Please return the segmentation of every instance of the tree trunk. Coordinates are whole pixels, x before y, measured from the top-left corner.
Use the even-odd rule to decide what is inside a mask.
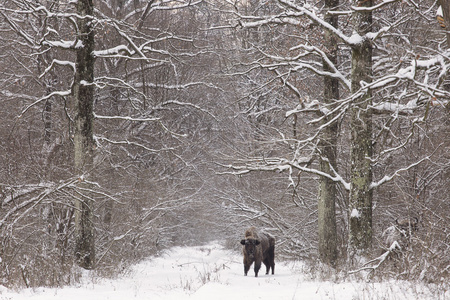
[[[367,109],[372,102],[370,90],[361,91],[361,82],[371,83],[372,77],[372,46],[370,40],[365,39],[360,43],[352,48],[351,90],[354,95],[359,91],[363,94],[355,99],[351,111],[351,185],[349,207],[350,218],[349,219],[349,258],[352,259],[355,254],[362,254],[372,246],[372,193],[370,186],[372,179],[371,156],[372,158],[372,115],[371,111]],[[372,23],[372,15],[371,11],[354,11],[352,20],[354,29],[362,38],[366,33],[371,31]],[[356,6],[372,6],[372,0],[356,1]]]
[[[440,4],[442,8],[442,12],[445,25],[446,34],[447,38],[447,47],[450,48],[450,33],[449,29],[450,25],[450,1],[448,0],[439,0],[439,4]]]
[[[76,71],[73,89],[75,104],[75,132],[74,136],[75,158],[74,162],[76,170],[80,177],[80,185],[85,185],[84,178],[92,170],[93,166],[94,138],[93,140],[93,121],[94,117],[93,112],[94,90],[93,82],[94,78],[94,58],[92,54],[94,49],[94,33],[93,29],[92,18],[88,17],[78,19],[77,23],[78,27],[78,38],[82,45],[76,49],[77,56],[76,61]],[[77,262],[83,268],[90,269],[94,268],[95,258],[94,227],[93,222],[93,200],[88,194],[78,195],[75,199],[75,235],[76,241],[75,250],[75,254]],[[93,16],[93,0],[78,0],[77,5],[77,13],[81,16]]]
[[[450,0],[439,0],[439,4],[441,5],[443,18],[445,27],[443,28],[446,32],[447,46],[450,50]],[[450,91],[450,83],[448,79],[446,79],[444,83],[444,88],[446,91]],[[447,113],[450,113],[450,104],[446,104]]]
[[[335,267],[337,256],[337,235],[335,210],[336,188],[335,182],[325,177],[321,177],[319,190],[318,213],[319,256],[322,262]],[[336,160],[337,130],[337,123],[325,127],[319,141],[320,159],[320,170],[325,173],[331,174],[330,165],[337,171]],[[339,99],[339,82],[337,79],[324,76],[324,104],[332,104],[335,100]],[[338,45],[336,36],[325,30],[324,35],[324,48],[328,50],[328,59],[335,64],[337,64],[337,59]],[[325,20],[337,29],[338,23],[338,16],[326,14]],[[325,10],[336,8],[339,4],[339,0],[325,0]],[[324,59],[322,60],[324,71],[332,71]],[[328,118],[324,118],[323,124],[329,122]]]

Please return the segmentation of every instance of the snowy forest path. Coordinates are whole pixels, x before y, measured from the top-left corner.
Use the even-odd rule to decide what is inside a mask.
[[[95,276],[93,271],[87,271],[81,283],[77,285],[57,289],[53,288],[46,288],[26,289],[19,292],[8,290],[0,286],[0,300],[21,300],[25,299],[40,300],[62,299],[67,300],[82,300],[165,299],[213,299],[217,300],[224,299],[303,299],[346,299],[442,299],[432,294],[428,288],[402,282],[371,283],[350,281],[336,282],[307,279],[304,272],[305,268],[302,262],[281,262],[276,260],[275,275],[265,275],[265,272],[260,272],[259,277],[255,278],[252,268],[248,276],[244,276],[243,271],[242,257],[238,252],[225,249],[216,242],[209,245],[193,247],[176,247],[169,250],[160,256],[146,260],[132,267],[128,272],[118,279],[103,279]],[[443,299],[450,296],[448,290]]]

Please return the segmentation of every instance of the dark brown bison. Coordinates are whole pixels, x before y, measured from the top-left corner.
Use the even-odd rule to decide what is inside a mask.
[[[275,238],[269,234],[262,232],[258,232],[255,227],[250,227],[245,233],[245,239],[241,240],[241,244],[243,245],[243,253],[244,257],[243,261],[244,265],[244,273],[246,276],[253,262],[255,263],[254,265],[255,277],[257,277],[262,261],[266,267],[266,275],[269,274],[270,267],[272,270],[272,274],[274,274],[275,263],[274,260]]]

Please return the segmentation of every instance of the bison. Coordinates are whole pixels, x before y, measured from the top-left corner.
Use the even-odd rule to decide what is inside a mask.
[[[240,242],[243,246],[243,255],[244,271],[245,277],[254,261],[254,266],[255,276],[256,278],[261,267],[262,262],[266,265],[266,275],[269,274],[270,267],[272,270],[272,276],[274,273],[275,264],[274,260],[275,238],[269,234],[262,232],[258,232],[255,227],[250,227],[245,233],[245,238]]]

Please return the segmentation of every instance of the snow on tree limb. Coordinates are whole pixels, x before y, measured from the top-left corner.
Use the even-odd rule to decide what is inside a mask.
[[[23,210],[26,210],[16,217],[12,223],[8,223],[9,226],[13,226],[17,221],[28,213],[32,209],[45,200],[52,194],[67,188],[75,188],[79,178],[77,177],[73,177],[64,181],[56,183],[50,182],[41,183],[37,185],[33,185],[18,187],[18,191],[14,196],[13,192],[9,195],[3,199],[2,205],[6,205],[10,202],[35,193],[39,193],[37,195],[32,197],[17,204],[10,208],[4,216],[0,221],[0,228],[3,227],[10,218],[18,213]]]
[[[360,268],[355,270],[351,270],[347,273],[352,274],[367,270],[371,271],[375,271],[378,267],[380,267],[383,262],[386,261],[386,260],[392,252],[390,249],[378,257],[367,262]],[[377,263],[375,264],[373,266],[373,263]]]
[[[311,157],[305,157],[299,158],[292,160],[281,158],[266,158],[254,158],[250,160],[246,161],[246,163],[242,165],[221,165],[224,167],[238,171],[236,172],[224,172],[226,173],[236,175],[241,175],[253,171],[278,171],[276,172],[288,171],[291,175],[294,168],[308,173],[309,173],[325,177],[337,183],[340,183],[346,190],[350,190],[350,183],[346,182],[343,177],[338,174],[334,168],[331,168],[333,175],[328,174],[316,169],[305,166],[303,165],[307,165],[314,159]],[[293,184],[293,180],[294,179],[290,178],[291,184]]]
[[[29,109],[38,104],[49,99],[54,96],[59,96],[63,97],[68,96],[73,92],[71,90],[68,90],[64,91],[56,91],[49,94],[41,98],[30,104],[22,110],[21,114],[17,117],[21,118]]]
[[[290,49],[291,51],[299,49],[302,49],[309,52],[310,53],[314,53],[318,54],[321,59],[323,59],[332,70],[334,72],[325,72],[321,70],[317,70],[314,72],[320,75],[332,77],[337,79],[341,81],[341,82],[347,90],[351,90],[351,83],[342,72],[341,73],[332,61],[331,61],[326,53],[318,47],[306,45],[299,45]]]
[[[126,145],[138,147],[143,149],[147,151],[157,153],[162,151],[175,150],[175,148],[171,147],[159,149],[153,149],[146,146],[140,143],[127,140],[116,141],[105,137],[104,136],[96,135],[94,138],[98,141],[104,141],[111,144],[118,145]]]
[[[83,43],[79,40],[67,41],[63,40],[57,41],[52,41],[46,40],[42,42],[42,45],[58,48],[65,49],[78,49],[84,47]]]
[[[176,100],[169,100],[162,103],[156,107],[155,108],[155,109],[159,109],[159,108],[164,106],[173,104],[175,105],[191,107],[198,110],[203,112],[209,115],[215,119],[217,120],[216,116],[214,114],[198,105],[191,103],[178,101]]]
[[[0,11],[1,14],[14,31],[24,38],[27,43],[31,46],[35,46],[35,43],[32,36],[31,36],[20,27],[20,26],[4,13],[2,8],[0,7],[1,10]]]
[[[354,34],[350,37],[346,36],[343,32],[337,29],[327,22],[321,17],[317,15],[314,11],[307,8],[307,6],[302,6],[291,1],[285,0],[278,0],[281,4],[294,10],[299,13],[308,17],[312,21],[320,25],[320,26],[336,35],[337,37],[349,45],[361,43],[362,39],[363,38],[356,34]]]
[[[136,117],[138,118],[127,116],[110,116],[100,115],[94,114],[94,118],[98,119],[109,120],[120,120],[138,122],[146,122],[157,121],[161,119],[159,118],[146,118]]]
[[[76,67],[75,64],[75,63],[68,61],[64,61],[56,59],[53,59],[51,65],[46,68],[42,74],[38,77],[39,79],[46,75],[51,70],[57,65],[62,66],[68,66],[75,72]]]
[[[133,55],[134,54],[127,46],[123,45],[119,45],[117,46],[103,50],[97,50],[93,53],[95,57],[117,57],[120,53],[120,55],[128,57]]]
[[[383,178],[376,182],[372,182],[370,185],[370,189],[372,189],[376,188],[385,183],[390,181],[401,173],[407,171],[412,168],[420,164],[425,161],[430,161],[430,156],[428,156],[423,158],[418,161],[413,163],[406,167],[396,170],[393,174],[389,175],[385,175]]]
[[[341,176],[332,168],[333,175],[328,174],[316,169],[312,168],[305,167],[296,162],[291,164],[294,167],[300,170],[310,173],[325,177],[337,183],[339,183],[348,191],[349,191],[351,187],[349,182],[345,181],[343,177]]]
[[[370,7],[356,6],[351,6],[351,9],[355,11],[361,11],[368,12],[376,10],[386,5],[392,4],[393,3],[401,1],[399,0],[383,0],[378,4]]]

